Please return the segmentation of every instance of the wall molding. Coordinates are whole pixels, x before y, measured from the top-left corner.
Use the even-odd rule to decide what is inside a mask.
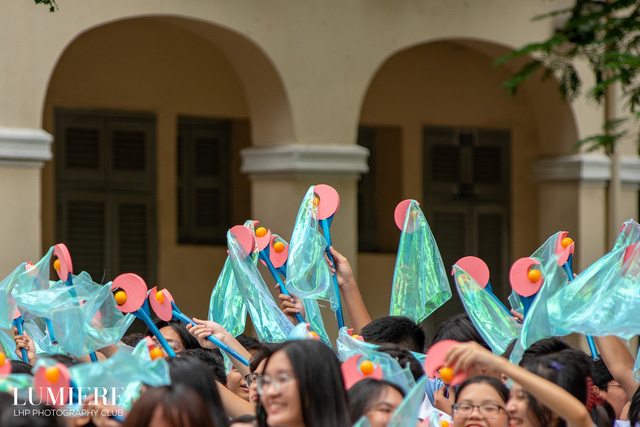
[[[541,182],[577,182],[597,184],[602,183],[607,183],[610,179],[610,165],[611,161],[609,157],[603,154],[578,154],[551,158],[537,159],[532,162],[532,176],[534,181]],[[631,156],[620,156],[621,170],[620,172],[622,184],[626,186],[636,186],[640,185],[640,158]]]
[[[0,127],[0,165],[13,166],[38,167],[44,167],[44,162],[52,159],[51,145],[53,141],[53,136],[42,129]]]
[[[367,160],[370,152],[364,147],[356,145],[311,145],[291,144],[266,147],[252,147],[246,148],[241,151],[242,160],[241,171],[253,178],[268,176],[276,177],[296,177],[329,176],[336,178],[352,178],[357,179],[363,173],[368,172]]]

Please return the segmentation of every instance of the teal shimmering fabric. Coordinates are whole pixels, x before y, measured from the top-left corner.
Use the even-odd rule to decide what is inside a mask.
[[[52,322],[54,335],[57,340],[61,351],[50,349],[44,351],[64,352],[76,357],[81,357],[104,347],[118,342],[124,334],[134,319],[133,315],[125,315],[118,309],[109,285],[99,285],[93,282],[87,272],[83,272],[73,278],[73,286],[67,286],[61,281],[56,282],[47,289],[36,290],[21,293],[14,290],[14,296],[25,320],[34,321],[39,318],[47,318]],[[25,323],[25,328],[28,332],[34,332],[34,325],[38,326],[36,322]],[[37,332],[34,340],[38,337]]]
[[[576,332],[592,336],[600,336],[615,335],[628,340],[640,332],[640,317],[639,313],[640,301],[640,244],[630,253],[628,261],[623,263],[626,246],[621,245],[598,260],[583,271],[572,281],[561,287],[547,302],[550,322],[554,324],[557,332]]]
[[[317,207],[313,202],[314,196],[314,185],[307,192],[300,206],[297,216],[289,245],[289,249],[287,261],[287,275],[285,285],[290,293],[302,299],[310,298],[326,300],[330,302],[332,310],[336,311],[338,307],[336,294],[332,282],[331,272],[325,257],[325,253],[327,242],[319,228],[318,214]]]
[[[521,359],[523,352],[532,344],[540,339],[555,336],[558,332],[549,319],[549,313],[548,302],[553,295],[563,286],[567,283],[567,276],[562,266],[558,266],[558,256],[556,253],[556,249],[559,233],[557,233],[552,236],[539,248],[534,253],[531,257],[536,259],[541,262],[539,267],[545,280],[532,303],[527,316],[525,317],[521,332],[511,354],[510,361],[517,365]]]
[[[121,350],[108,359],[95,363],[89,363],[77,364],[69,369],[73,380],[78,387],[102,387],[108,389],[117,388],[120,393],[115,404],[125,408],[130,407],[132,398],[135,397],[141,383],[154,387],[170,384],[169,368],[167,363],[163,358],[151,359],[146,340],[144,339],[139,342],[131,353]]]
[[[497,301],[469,275],[456,264],[453,266],[454,276],[454,280],[461,300],[466,311],[477,330],[491,348],[494,353],[499,355],[503,354],[510,343],[520,335],[521,326],[510,316],[505,311]]]
[[[246,304],[259,340],[269,342],[284,342],[293,329],[292,324],[276,304],[264,281],[252,259],[245,251],[232,233],[228,230],[227,238],[229,257],[238,289]]]
[[[388,354],[376,351],[379,346],[374,344],[367,343],[351,337],[348,333],[345,326],[339,332],[339,336],[337,342],[338,353],[340,360],[344,362],[351,357],[357,355],[362,355],[364,360],[369,360],[375,364],[379,364],[383,372],[383,378],[400,386],[406,393],[415,385],[415,381],[409,367],[401,367],[397,361]]]
[[[371,424],[368,418],[364,415],[351,427],[371,427]]]
[[[422,402],[425,397],[425,385],[428,379],[428,378],[425,374],[406,395],[401,404],[397,407],[388,424],[388,427],[397,427],[414,426],[419,423],[418,416]]]
[[[211,295],[209,307],[208,320],[214,321],[222,326],[234,336],[239,336],[246,328],[247,308],[243,298],[238,289],[229,257],[228,256]],[[256,221],[248,220],[243,224],[250,229],[255,237],[255,227]],[[258,261],[257,248],[250,256],[256,265]]]
[[[11,374],[7,376],[0,376],[0,392],[4,392],[8,393],[13,394],[15,389],[20,390],[25,390],[29,388],[33,387],[33,376],[28,374]],[[25,399],[24,399],[18,395],[18,400],[21,402],[25,402]]]
[[[0,329],[11,329],[11,327],[17,305],[12,293],[14,288],[18,282],[20,274],[26,271],[26,263],[23,263],[10,274],[0,282]]]
[[[511,308],[515,311],[520,314],[524,314],[524,308],[520,299],[520,296],[514,291],[512,291],[508,298]]]
[[[12,360],[22,360],[16,353],[16,346],[15,341],[13,337],[13,331],[9,330],[0,330],[0,351],[4,353],[7,359]]]
[[[391,301],[389,315],[394,316],[406,316],[418,324],[443,304],[451,298],[451,290],[446,271],[434,237],[425,218],[416,201],[412,200],[408,208],[400,240],[393,279]]]

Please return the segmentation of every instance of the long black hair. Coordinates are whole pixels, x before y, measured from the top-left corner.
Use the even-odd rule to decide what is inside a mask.
[[[468,386],[472,384],[477,384],[479,383],[488,385],[495,389],[502,399],[506,403],[509,397],[509,392],[503,382],[494,377],[484,376],[476,376],[471,378],[464,381],[459,387],[455,395],[455,403],[457,403],[459,397],[464,389]]]
[[[539,376],[559,386],[568,392],[581,402],[586,405],[589,397],[590,387],[588,379],[591,379],[592,367],[588,358],[573,349],[569,349],[552,354],[532,358],[524,363],[522,367]],[[537,401],[537,399],[525,390],[530,410],[532,414],[541,426],[547,426],[552,425],[553,414],[551,410]],[[613,420],[609,418],[608,411],[604,405],[597,406],[591,408],[591,416],[598,427],[613,425]],[[566,421],[562,419],[557,419],[556,427],[566,427]]]
[[[385,380],[363,379],[352,386],[348,391],[349,413],[352,423],[356,423],[359,419],[373,408],[374,403],[378,401],[380,397],[387,388],[392,388],[399,392],[404,398],[405,394],[401,387],[395,384]]]
[[[164,327],[169,326],[178,334],[182,341],[184,345],[184,350],[201,348],[200,344],[199,344],[197,339],[187,331],[186,326],[182,321],[174,319],[167,322],[160,319],[155,319],[154,322],[158,330]],[[152,335],[150,330],[148,328],[146,331],[146,335]]]
[[[273,356],[278,353],[284,352],[292,366],[298,384],[299,396],[305,427],[351,427],[348,410],[346,393],[339,362],[333,350],[324,343],[313,340],[299,340],[285,343],[270,356],[266,363],[264,370],[266,371]],[[258,423],[259,427],[267,427],[266,418],[261,399],[257,407]]]
[[[213,420],[217,427],[226,427],[228,424],[228,419],[225,414],[222,402],[216,387],[216,382],[212,372],[204,363],[197,359],[192,357],[174,357],[166,360],[169,366],[169,373],[172,385],[182,385],[192,389],[200,395],[209,409]]]

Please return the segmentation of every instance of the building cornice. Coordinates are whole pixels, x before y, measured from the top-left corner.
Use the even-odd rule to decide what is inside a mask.
[[[254,147],[246,148],[241,151],[242,161],[241,172],[246,173],[251,177],[270,176],[296,176],[305,177],[330,175],[335,178],[357,178],[363,173],[368,172],[367,160],[369,153],[366,148],[356,145],[345,146],[341,145],[311,145],[291,144],[265,147]]]
[[[44,162],[52,159],[51,145],[53,140],[52,135],[40,129],[18,128],[14,128],[0,127],[0,165],[35,167],[43,167]]]
[[[611,172],[611,161],[608,156],[601,154],[578,154],[551,158],[537,159],[532,162],[532,171],[533,179],[538,182],[566,182],[605,183],[610,180]],[[640,158],[632,156],[620,156],[620,173],[622,184],[628,186],[636,186],[640,184]]]

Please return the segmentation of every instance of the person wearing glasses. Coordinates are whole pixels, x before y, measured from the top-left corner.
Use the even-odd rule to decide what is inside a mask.
[[[301,340],[286,342],[268,358],[262,376],[257,379],[257,390],[260,397],[257,409],[258,427],[351,427],[348,411],[346,393],[338,360],[332,349],[322,342],[311,340]]]
[[[477,363],[486,366],[509,377],[513,382],[509,398],[504,407],[484,409],[479,407],[487,402],[474,401],[465,407],[454,408],[454,423],[457,427],[475,425],[468,422],[459,425],[458,418],[463,413],[481,415],[481,412],[498,415],[498,420],[502,413],[512,426],[535,427],[590,427],[613,424],[611,420],[602,419],[597,407],[602,402],[597,402],[592,394],[590,380],[577,357],[568,350],[556,354],[536,357],[521,367],[511,363],[507,360],[494,354],[475,343],[459,343],[450,349],[446,356],[446,364],[456,372],[465,371]],[[464,404],[465,397],[459,389],[456,403]],[[500,424],[476,423],[482,426],[492,426]],[[470,407],[478,404],[478,410]],[[594,422],[591,413],[598,419]]]
[[[508,427],[510,419],[508,411],[505,407],[508,396],[508,390],[501,381],[495,378],[486,376],[477,376],[463,382],[460,386],[456,394],[455,403],[452,407],[453,413],[453,422],[456,427],[478,426],[487,427]]]

